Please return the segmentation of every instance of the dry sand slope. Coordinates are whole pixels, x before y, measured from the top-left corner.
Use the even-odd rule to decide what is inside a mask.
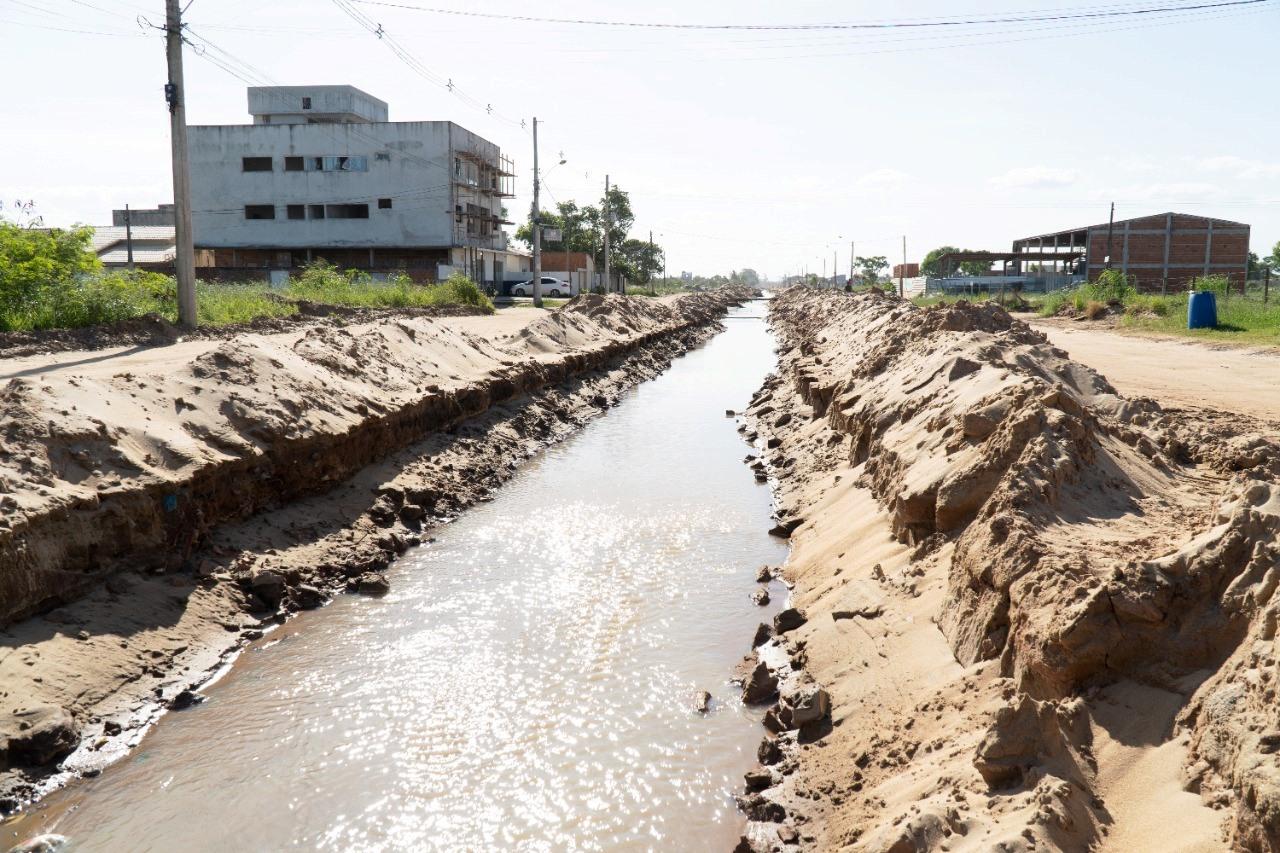
[[[161,708],[192,702],[188,687],[202,682],[228,655],[298,609],[316,607],[337,590],[385,591],[382,570],[434,524],[491,491],[537,448],[565,436],[629,386],[662,370],[675,356],[714,333],[724,309],[751,294],[727,291],[668,300],[585,296],[502,337],[468,333],[483,318],[404,318],[144,351],[130,356],[59,357],[57,370],[25,370],[0,388],[0,676],[0,814],[39,793],[57,762],[71,772],[93,772],[140,738]]]
[[[764,461],[778,488],[782,529],[792,529],[793,553],[785,572],[804,623],[761,646],[761,656],[781,679],[781,699],[760,752],[766,772],[749,775],[745,806],[753,818],[743,846],[881,851],[950,850],[1280,850],[1280,710],[1275,702],[1277,601],[1271,600],[1280,580],[1280,448],[1264,426],[1237,415],[1166,413],[1153,400],[1121,397],[1105,380],[993,305],[919,309],[892,296],[791,290],[773,301],[772,319],[781,341],[780,371],[752,402],[747,423],[766,447]],[[794,718],[818,688],[830,695],[830,717],[794,729]]]

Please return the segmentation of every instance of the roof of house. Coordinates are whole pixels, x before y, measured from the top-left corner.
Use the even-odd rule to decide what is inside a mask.
[[[134,263],[164,263],[172,261],[175,255],[175,228],[171,226],[132,226],[132,232]],[[98,226],[93,229],[92,248],[104,264],[124,264],[128,262],[128,251],[125,226]]]

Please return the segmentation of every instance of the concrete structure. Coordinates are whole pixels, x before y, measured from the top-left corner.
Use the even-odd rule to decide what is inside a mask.
[[[169,227],[173,229],[175,222],[175,212],[173,204],[159,204],[155,209],[117,209],[112,212],[112,226],[126,226],[126,215],[129,221],[134,227],[141,226]]]
[[[1150,216],[1088,226],[1015,240],[1012,247],[1014,253],[1030,257],[1032,253],[1074,253],[1080,256],[1075,272],[1093,282],[1106,267],[1109,255],[1112,267],[1132,277],[1139,288],[1144,290],[1185,289],[1195,277],[1223,274],[1234,283],[1244,283],[1247,272],[1250,226],[1243,223],[1188,214],[1167,212]]]
[[[193,218],[197,263],[203,277],[278,277],[313,260],[324,259],[343,267],[385,272],[403,270],[421,280],[442,279],[458,268],[482,283],[502,283],[513,257],[507,250],[503,202],[513,195],[513,167],[498,146],[449,121],[389,122],[387,104],[349,86],[250,87],[247,98],[254,124],[189,128]]]

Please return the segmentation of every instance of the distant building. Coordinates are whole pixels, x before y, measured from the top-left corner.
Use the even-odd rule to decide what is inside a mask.
[[[495,144],[449,121],[390,122],[386,103],[351,86],[249,87],[248,102],[253,124],[189,127],[189,141],[196,271],[203,277],[281,277],[313,260],[324,259],[341,267],[381,272],[403,270],[421,280],[441,279],[458,269],[485,283],[502,283],[511,269],[527,264],[527,255],[508,251],[504,202],[513,195],[514,167]]]
[[[1188,214],[1168,212],[1161,214],[1087,226],[1014,240],[1012,247],[1014,256],[1053,253],[1074,253],[1078,259],[1072,265],[1072,272],[1093,282],[1108,265],[1128,275],[1144,290],[1184,289],[1194,277],[1222,275],[1237,283],[1246,279],[1251,226],[1243,223]]]
[[[914,278],[920,276],[920,265],[917,263],[907,263],[903,264],[897,264],[892,267],[892,279],[907,278]]]
[[[128,236],[131,231],[133,266],[139,269],[173,274],[175,252],[175,234],[173,226],[135,224],[130,228],[120,225],[100,226],[93,228],[92,247],[105,268],[122,269],[129,267],[129,245]]]
[[[112,225],[117,226],[124,226],[130,224],[135,227],[140,226],[173,227],[175,223],[174,204],[159,204],[155,209],[118,209],[112,211]]]

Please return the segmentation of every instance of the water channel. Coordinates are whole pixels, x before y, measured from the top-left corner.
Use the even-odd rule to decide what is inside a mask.
[[[322,850],[728,850],[744,824],[733,803],[761,733],[758,713],[742,706],[729,680],[758,623],[772,614],[748,600],[759,565],[784,561],[786,546],[769,537],[771,498],[741,460],[747,450],[725,409],[741,409],[775,363],[762,302],[733,310],[722,332],[575,436],[534,459],[490,502],[470,510],[391,568],[392,593],[380,599],[344,595],[324,610],[302,614],[252,647],[208,693],[207,703],[165,717],[132,754],[102,774],[51,796],[18,825],[23,835],[58,832],[78,851]],[[700,689],[713,694],[710,714],[693,709]]]

